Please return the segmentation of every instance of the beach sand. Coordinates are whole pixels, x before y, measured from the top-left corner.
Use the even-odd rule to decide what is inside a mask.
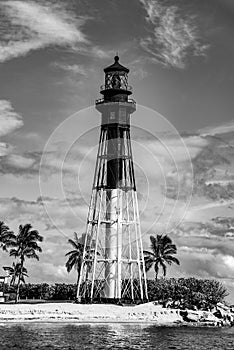
[[[137,323],[146,322],[158,324],[176,324],[183,323],[183,319],[180,315],[180,310],[176,309],[166,309],[161,306],[150,303],[133,306],[121,306],[109,304],[85,304],[63,303],[45,303],[41,304],[0,304],[0,322],[64,322],[77,322],[88,323],[93,322],[97,323],[114,322],[118,322]]]

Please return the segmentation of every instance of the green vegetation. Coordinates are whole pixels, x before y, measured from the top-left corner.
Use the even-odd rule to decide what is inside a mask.
[[[43,241],[43,237],[39,233],[37,230],[33,230],[31,224],[21,225],[19,226],[19,230],[17,234],[15,234],[2,222],[0,222],[0,243],[3,250],[9,252],[9,256],[16,258],[16,264],[14,261],[12,267],[5,267],[9,272],[11,276],[11,285],[16,286],[15,302],[18,302],[19,296],[20,287],[21,283],[25,283],[24,277],[28,277],[27,270],[24,266],[26,258],[39,260],[38,252],[41,254],[42,250],[38,243]]]
[[[179,260],[175,257],[173,255],[177,254],[177,248],[175,244],[174,245],[170,237],[166,235],[157,235],[156,237],[152,236],[150,236],[151,246],[151,250],[153,251],[144,251],[144,255],[146,272],[148,272],[154,265],[155,274],[155,278],[157,282],[160,267],[162,268],[164,277],[166,276],[167,268],[167,264],[170,265],[173,263],[180,264]]]
[[[68,259],[65,265],[68,273],[74,268],[77,272],[77,294],[78,292],[78,285],[80,277],[82,261],[83,260],[85,235],[83,235],[79,238],[76,232],[74,232],[74,240],[70,239],[68,239],[68,243],[72,245],[73,249],[73,250],[68,252],[65,256],[68,256]],[[96,250],[91,247],[95,246],[95,242],[93,240],[91,243],[91,239],[88,235],[87,239],[86,250],[86,258],[87,258],[91,259]],[[92,261],[90,261],[85,264],[84,268],[86,269],[86,281],[88,278],[88,274],[90,273],[92,266]],[[98,251],[97,254],[99,255]]]
[[[84,244],[80,243],[80,240],[76,232],[74,232],[74,240],[70,239],[68,239],[68,243],[72,246],[73,250],[69,251],[65,256],[68,256],[68,259],[65,265],[68,273],[73,269],[75,269],[77,272],[77,286],[79,281],[80,275],[81,266],[83,257],[84,248]]]
[[[20,263],[19,262],[17,263],[13,262],[12,267],[7,267],[8,273],[11,278],[10,285],[13,286],[17,283],[16,282],[17,278],[20,282],[25,283],[25,277],[28,277],[27,270],[25,267],[22,268]]]
[[[3,251],[7,251],[7,248],[9,248],[9,245],[11,241],[14,236],[14,234],[4,222],[0,221],[0,247]]]
[[[225,298],[228,294],[226,289],[223,284],[215,280],[206,280],[191,278],[183,279],[185,278],[174,279],[160,278],[157,282],[154,280],[147,280],[148,287],[149,299],[151,301],[159,301],[160,303],[166,305],[171,299],[171,307],[186,308],[190,309],[195,307],[199,309],[208,309],[215,305],[219,302],[223,302]],[[22,299],[41,299],[49,301],[68,300],[74,301],[76,298],[76,284],[58,284],[50,285],[45,283],[43,284],[20,284],[20,295]],[[14,298],[16,287],[12,288],[6,286],[6,291],[10,292],[10,299]]]
[[[68,242],[74,249],[66,254],[68,258],[66,265],[68,273],[74,268],[77,272],[77,284],[58,284],[50,285],[46,283],[40,284],[25,284],[25,277],[28,277],[27,270],[24,265],[26,259],[34,259],[39,260],[38,253],[43,252],[38,243],[44,240],[37,230],[33,230],[31,224],[20,225],[18,233],[14,234],[4,222],[0,222],[0,247],[16,259],[11,266],[7,268],[12,281],[9,286],[5,285],[5,290],[10,300],[18,301],[20,295],[21,299],[43,299],[48,301],[65,300],[76,300],[77,286],[80,275],[80,270],[84,252],[83,235],[80,239],[75,232],[73,240],[69,238]],[[219,302],[223,302],[228,293],[223,284],[215,280],[188,278],[171,279],[163,278],[158,279],[159,269],[162,268],[163,276],[166,277],[167,265],[174,263],[179,264],[179,260],[174,256],[177,252],[176,246],[167,235],[158,235],[155,237],[151,236],[151,251],[144,251],[146,267],[147,272],[154,266],[155,272],[155,280],[147,279],[149,301],[157,301],[162,304],[180,308],[190,308],[207,309],[211,308]],[[88,242],[88,255],[93,254],[93,242]],[[129,284],[125,279],[122,284],[123,289]],[[137,290],[139,281],[134,280],[134,284]],[[86,273],[88,274],[90,266],[86,265]],[[94,281],[100,285],[100,281]]]
[[[12,256],[18,260],[19,267],[19,271],[17,283],[16,296],[16,302],[18,301],[19,295],[19,290],[20,284],[23,280],[23,274],[24,268],[25,258],[39,260],[39,255],[38,257],[37,252],[42,252],[41,247],[36,243],[44,241],[42,237],[37,230],[32,230],[31,224],[27,224],[23,226],[21,224],[17,235],[13,235],[9,244],[11,248],[10,251],[10,256]]]
[[[172,305],[176,306],[183,308],[191,308],[195,307],[199,309],[204,308],[210,308],[215,305],[219,302],[223,302],[225,298],[228,294],[227,290],[222,283],[216,280],[205,279],[187,278],[181,278],[177,279],[171,278],[169,279],[159,279],[157,282],[152,280],[148,280],[148,291],[150,300],[158,300],[164,302],[170,299],[172,300]]]

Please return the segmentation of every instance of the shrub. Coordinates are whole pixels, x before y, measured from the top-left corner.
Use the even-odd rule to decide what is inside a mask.
[[[156,282],[155,280],[148,280],[148,290],[149,300],[158,300],[164,302],[171,298],[174,302],[178,302],[182,307],[189,308],[195,306],[198,308],[210,308],[215,305],[219,302],[223,302],[225,297],[228,295],[226,288],[218,281],[214,280],[190,278],[182,278],[176,279],[173,278],[169,279],[160,279]]]

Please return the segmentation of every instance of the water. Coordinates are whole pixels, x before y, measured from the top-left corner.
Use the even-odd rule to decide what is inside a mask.
[[[89,350],[124,349],[138,350],[142,349],[167,350],[171,349],[190,350],[234,350],[234,328],[210,328],[188,327],[158,327],[151,325],[104,324],[91,324],[87,325],[77,324],[70,324],[36,323],[34,324],[0,324],[0,350],[16,350],[20,349],[27,350],[47,349],[80,350],[85,349]]]

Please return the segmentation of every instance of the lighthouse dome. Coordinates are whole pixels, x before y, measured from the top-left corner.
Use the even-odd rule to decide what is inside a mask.
[[[119,63],[119,57],[117,54],[114,58],[115,62],[111,65],[105,68],[104,71],[106,73],[116,71],[122,71],[128,73],[129,73],[129,69],[125,67]]]

